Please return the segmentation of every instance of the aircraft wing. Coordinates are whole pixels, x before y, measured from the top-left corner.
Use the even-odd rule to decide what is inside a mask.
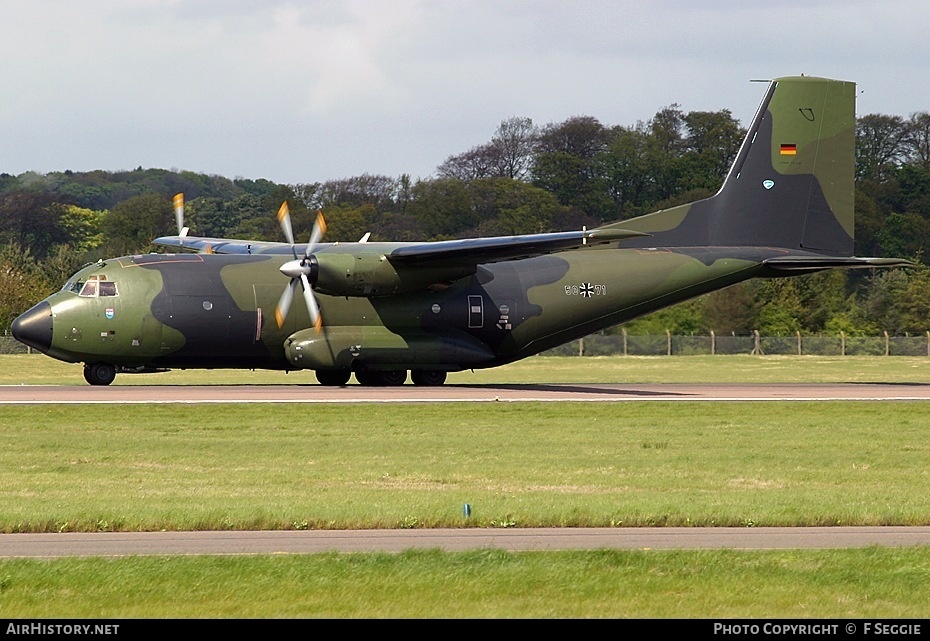
[[[628,238],[649,235],[642,232],[618,229],[597,229],[513,236],[478,238],[407,244],[397,247],[386,255],[393,265],[423,265],[440,264],[445,266],[472,265],[533,257],[579,248],[588,245],[604,244]]]
[[[258,241],[252,241],[236,239],[184,236],[166,236],[157,238],[151,242],[156,246],[172,247],[191,252],[225,254],[274,253],[290,254],[292,250],[289,244],[280,242]]]
[[[543,255],[578,248],[583,246],[609,243],[627,238],[649,235],[643,232],[618,229],[597,229],[564,232],[415,243],[345,243],[346,247],[364,245],[367,251],[382,251],[392,264],[413,266],[440,265],[450,267],[503,261]],[[152,244],[195,252],[223,254],[291,254],[294,250],[302,254],[307,245],[290,245],[286,243],[262,241],[184,236],[165,236],[154,240]]]

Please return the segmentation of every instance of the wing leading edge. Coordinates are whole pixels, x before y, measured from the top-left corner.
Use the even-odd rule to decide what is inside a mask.
[[[392,264],[415,266],[439,265],[448,266],[473,265],[526,258],[618,241],[628,238],[649,235],[643,232],[618,229],[596,229],[564,232],[415,243],[376,243],[368,241],[355,243],[332,243],[319,245],[319,253],[339,252],[342,248],[368,253],[381,252]],[[277,242],[183,236],[168,236],[155,239],[152,244],[193,252],[224,254],[288,254],[305,252],[306,245],[293,245]]]

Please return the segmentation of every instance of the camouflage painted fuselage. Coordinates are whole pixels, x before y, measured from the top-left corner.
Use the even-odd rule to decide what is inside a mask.
[[[621,249],[595,248],[481,266],[476,274],[432,291],[426,289],[402,296],[357,297],[317,295],[326,324],[320,333],[309,327],[306,311],[296,305],[281,329],[274,323],[273,312],[282,288],[281,264],[290,257],[277,255],[150,254],[113,259],[87,267],[70,279],[74,283],[100,279],[117,284],[118,296],[83,297],[67,288],[47,299],[53,321],[49,355],[68,361],[107,361],[125,368],[223,368],[308,369],[348,368],[457,370],[493,366],[516,360],[671,304],[761,274],[761,259],[778,252],[754,249],[741,258],[710,248]],[[364,251],[377,253],[379,245],[369,244]]]

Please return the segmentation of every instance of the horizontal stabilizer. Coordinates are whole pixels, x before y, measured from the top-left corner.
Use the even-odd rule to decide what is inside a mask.
[[[900,267],[914,267],[913,262],[897,258],[863,257],[802,256],[785,256],[766,259],[762,263],[767,267],[779,271],[804,271],[837,268],[877,268]]]

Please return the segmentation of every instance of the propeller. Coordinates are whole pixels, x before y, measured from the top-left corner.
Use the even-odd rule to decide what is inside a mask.
[[[292,248],[294,260],[286,262],[279,268],[282,273],[290,278],[290,282],[282,294],[275,311],[275,318],[279,329],[283,326],[296,290],[300,285],[311,322],[318,333],[322,330],[322,319],[318,305],[314,297],[309,277],[314,274],[317,268],[312,256],[313,250],[322,238],[326,230],[326,225],[322,212],[318,212],[309,243],[302,259],[297,255],[287,202],[285,201],[278,210],[277,218],[285,237]]]
[[[183,238],[187,236],[189,228],[184,226],[184,197],[183,193],[179,193],[174,196],[173,201],[178,233],[182,240],[183,245]]]
[[[179,249],[184,250],[184,240],[189,234],[189,227],[184,226],[185,205],[183,193],[178,193],[173,198],[173,202],[178,232],[180,240]],[[212,254],[213,252],[211,245],[205,245],[200,253]]]

